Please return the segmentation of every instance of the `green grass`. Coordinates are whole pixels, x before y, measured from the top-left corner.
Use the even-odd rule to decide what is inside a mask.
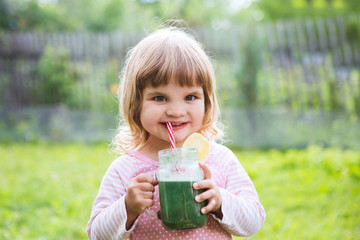
[[[87,239],[85,228],[90,215],[91,207],[98,190],[101,179],[113,158],[107,152],[107,147],[103,145],[81,146],[82,145],[13,144],[0,147],[0,239]]]
[[[274,150],[264,151],[242,152],[235,152],[253,180],[267,214],[265,223],[260,231],[250,239],[348,239],[357,239],[360,233],[360,152],[335,149],[322,149],[318,147],[310,147],[305,150],[296,150],[278,151]]]
[[[356,239],[360,234],[360,151],[324,149],[315,146],[304,150],[298,150],[234,151],[251,177],[258,191],[261,200],[266,210],[267,216],[264,226],[256,235],[249,239]],[[90,215],[92,203],[97,193],[102,177],[115,156],[108,153],[107,145],[39,144],[0,144],[0,239],[87,239],[85,228]]]

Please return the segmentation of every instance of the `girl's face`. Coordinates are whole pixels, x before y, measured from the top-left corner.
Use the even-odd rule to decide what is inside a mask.
[[[204,93],[202,87],[182,87],[175,84],[175,81],[170,81],[169,85],[156,87],[146,87],[143,91],[143,100],[140,115],[140,121],[145,130],[150,134],[148,143],[152,144],[160,148],[169,148],[170,145],[166,122],[171,122],[177,147],[181,147],[186,138],[191,134],[200,130],[203,122],[205,111],[205,105]]]

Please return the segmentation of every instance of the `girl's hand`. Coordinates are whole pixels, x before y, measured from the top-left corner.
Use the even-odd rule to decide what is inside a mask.
[[[154,196],[155,186],[159,183],[150,176],[146,174],[140,174],[129,181],[127,192],[125,196],[125,201],[127,216],[126,228],[129,229],[135,221],[138,216],[154,204],[153,198]]]
[[[215,182],[211,179],[211,171],[207,165],[201,162],[199,162],[199,166],[203,169],[204,173],[204,180],[194,183],[193,188],[197,190],[202,189],[206,189],[206,191],[202,193],[195,197],[196,202],[202,202],[206,200],[209,201],[207,205],[200,210],[204,214],[211,212],[215,214],[221,219],[222,219],[222,215],[221,208],[222,202],[220,192],[218,187]]]

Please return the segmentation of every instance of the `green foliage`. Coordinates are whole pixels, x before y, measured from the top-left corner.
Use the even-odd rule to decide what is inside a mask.
[[[256,36],[256,25],[248,24],[246,29],[247,35],[243,36],[240,42],[241,45],[240,48],[242,51],[240,52],[241,58],[239,66],[234,66],[238,69],[235,77],[238,85],[237,87],[237,91],[241,97],[239,105],[241,106],[245,106],[250,108],[254,108],[257,104],[258,93],[257,84],[257,76],[258,72],[261,68],[262,61],[261,57],[262,51],[262,44],[261,46],[260,41]]]
[[[9,28],[10,22],[10,15],[9,10],[7,4],[4,0],[0,0],[0,29],[5,29]]]
[[[315,239],[319,240],[336,239],[356,239],[360,232],[360,184],[360,152],[336,149],[323,149],[315,145],[304,150],[286,150],[248,151],[234,150],[237,156],[256,186],[261,201],[265,208],[267,216],[263,227],[256,235],[247,239],[295,239]],[[93,145],[53,144],[37,143],[39,144],[6,144],[0,145],[0,222],[0,239],[87,239],[85,228],[90,216],[91,208],[105,171],[116,156],[109,155],[106,144]]]
[[[69,22],[69,18],[65,9],[61,5],[57,6],[46,4],[40,4],[37,0],[21,1],[22,0],[7,1],[5,0],[8,9],[12,9],[8,11],[7,10],[8,16],[6,20],[8,23],[0,25],[0,29],[9,30],[7,29],[25,31],[30,30],[51,32],[69,30],[73,30],[78,28],[78,22],[73,17]]]
[[[76,30],[99,31],[129,30],[151,28],[153,23],[157,24],[168,19],[181,19],[186,21],[190,27],[210,26],[219,21],[225,20],[230,21],[235,25],[241,22],[253,19],[258,21],[263,20],[291,19],[296,18],[346,16],[360,13],[360,5],[358,0],[263,0],[252,1],[248,6],[240,8],[232,5],[247,5],[233,0],[198,0],[194,1],[186,0],[169,1],[165,0],[139,0],[135,1],[119,0],[80,0],[74,1],[70,0],[52,1],[47,2],[35,0],[25,1],[21,0],[0,0],[0,6],[4,6],[0,15],[0,29],[11,29],[23,31],[28,30],[53,31]]]
[[[115,0],[109,0],[107,1],[102,1],[100,5],[100,3],[93,3],[97,5],[92,8],[84,8],[88,11],[92,11],[92,15],[87,16],[88,20],[83,24],[87,27],[89,31],[112,31],[118,28],[120,23],[126,21],[124,17],[124,13],[126,9],[126,7],[123,1]]]
[[[70,61],[70,54],[68,50],[62,47],[56,48],[49,46],[47,46],[38,64],[37,81],[38,86],[37,91],[37,98],[40,103],[50,104],[65,103],[70,103],[73,97],[73,92],[75,84],[78,80],[79,77],[75,70]]]
[[[356,48],[360,47],[360,28],[358,20],[358,17],[354,16],[350,17],[346,23],[345,31],[345,35],[347,40],[351,45],[353,49]]]
[[[150,1],[104,0],[79,0],[75,1],[67,0],[58,1],[57,3],[40,3],[36,0],[25,1],[16,0],[6,2],[14,11],[11,17],[17,22],[15,29],[20,31],[29,30],[53,31],[56,29],[61,31],[68,30],[82,30],[98,32],[103,31],[128,30],[152,28],[153,23],[157,25],[167,19],[181,19],[186,21],[192,27],[197,26],[210,25],[213,20],[219,18],[223,18],[227,16],[228,1],[213,0],[211,1],[191,1],[187,0],[173,1],[160,0]],[[8,24],[4,24],[3,29],[9,29]]]
[[[327,93],[328,99],[327,97],[326,105],[328,105],[328,108],[332,110],[340,110],[341,108],[341,102],[340,95],[338,90],[339,88],[339,83],[335,80],[337,79],[330,78],[332,79],[328,79],[327,83],[327,87],[328,95]]]
[[[354,0],[312,0],[259,0],[253,3],[253,7],[260,10],[264,15],[264,20],[291,19],[297,18],[318,17],[324,17],[345,16],[351,13],[359,13],[360,7],[358,1]]]

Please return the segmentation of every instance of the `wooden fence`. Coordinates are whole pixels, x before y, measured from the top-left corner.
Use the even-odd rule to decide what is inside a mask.
[[[220,104],[232,107],[284,107],[296,110],[316,109],[325,110],[337,110],[360,114],[360,23],[359,15],[354,17],[331,19],[314,19],[283,21],[234,26],[229,29],[216,30],[212,29],[196,29],[194,32],[209,54],[215,61],[215,68],[217,76]],[[135,32],[92,33],[43,33],[29,32],[25,33],[3,32],[0,36],[0,107],[19,107],[31,105],[46,104],[46,100],[37,98],[39,60],[44,56],[45,49],[50,46],[56,49],[65,48],[70,54],[69,65],[76,69],[79,79],[74,86],[72,101],[66,101],[78,108],[103,109],[105,104],[114,104],[114,97],[111,93],[111,86],[117,82],[117,75],[120,71],[127,51],[146,35],[145,33]],[[245,77],[252,80],[244,83]]]
[[[348,22],[341,18],[337,19],[322,19],[288,22],[279,22],[267,25],[267,41],[268,47],[266,51],[270,52],[266,61],[265,68],[265,72],[273,76],[275,80],[272,81],[274,88],[272,99],[266,99],[266,101],[284,104],[294,109],[309,109],[307,108],[338,110],[342,109],[360,115],[360,77],[359,73],[360,61],[360,43],[359,18]],[[265,74],[264,79],[268,79]]]

